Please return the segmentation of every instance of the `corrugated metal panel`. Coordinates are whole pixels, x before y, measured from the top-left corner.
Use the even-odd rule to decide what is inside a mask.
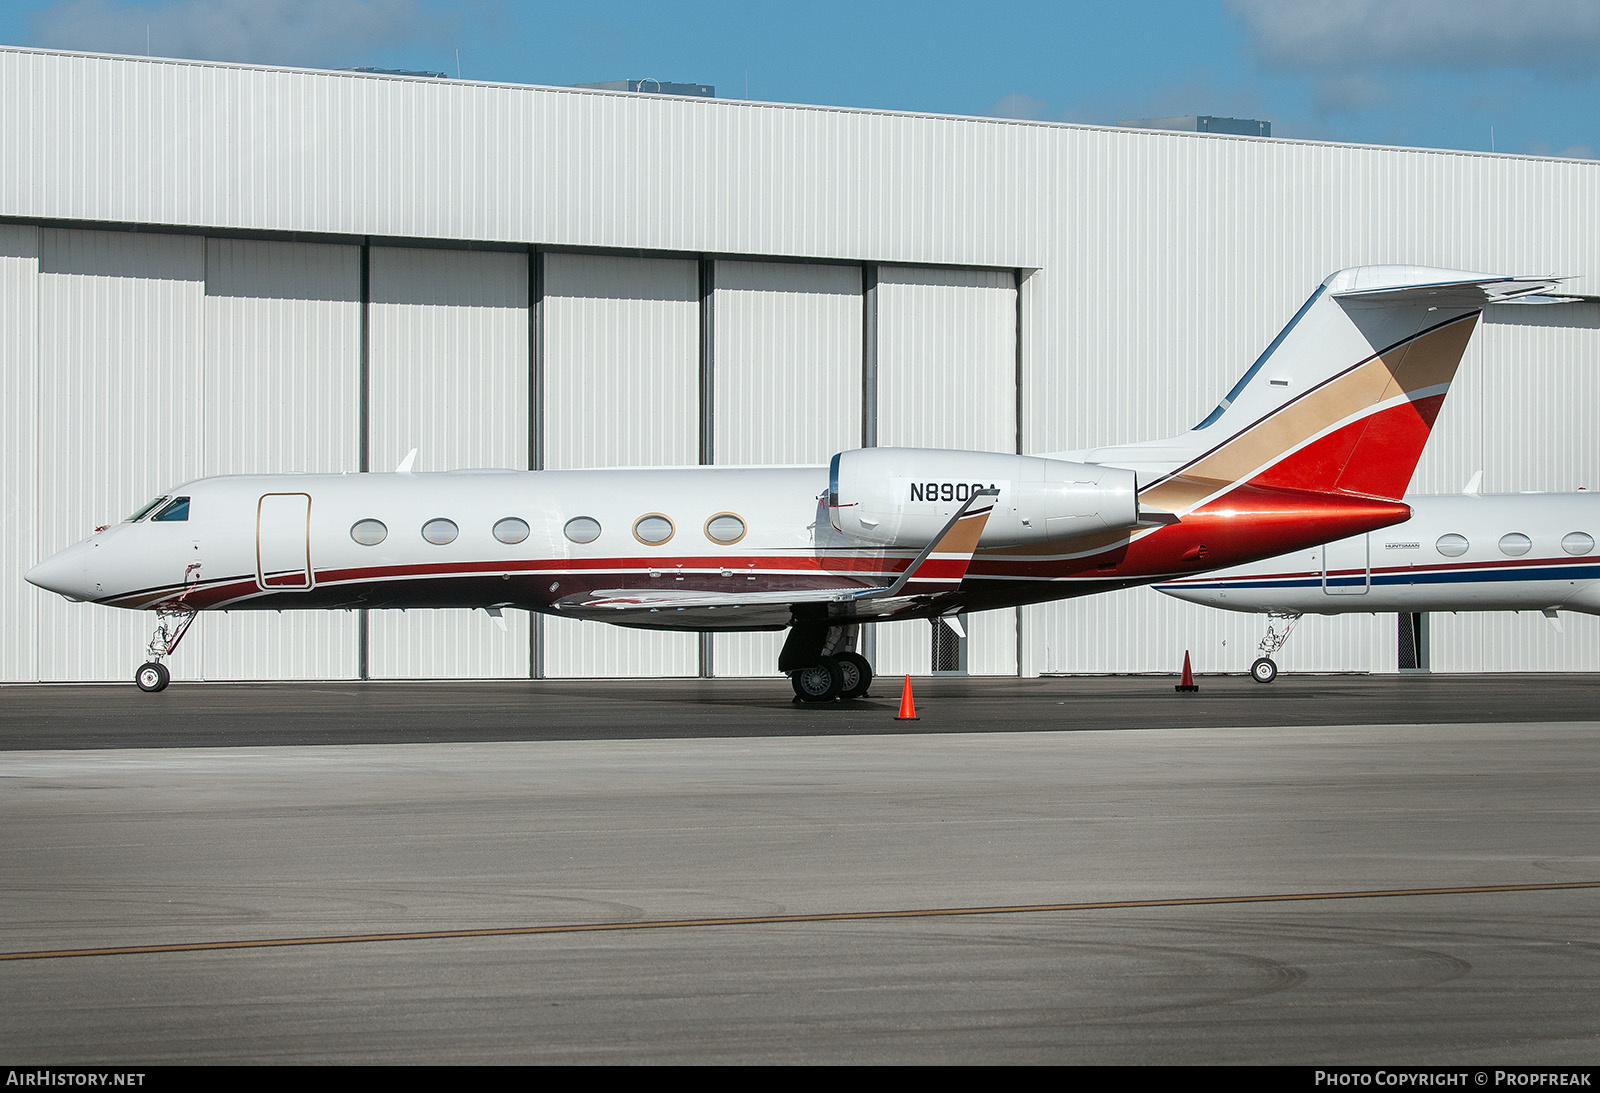
[[[714,369],[714,453],[718,464],[823,464],[837,451],[859,447],[861,439],[862,281],[860,267],[723,261],[715,268]],[[774,674],[783,634],[724,634],[714,637],[713,672],[719,676],[762,676]]]
[[[161,491],[193,477],[203,462],[204,379],[204,242],[197,237],[45,229],[40,235],[39,338],[40,433],[53,439],[39,466],[35,555],[41,558],[87,536],[96,526],[121,519]],[[127,679],[142,660],[152,617],[40,596],[37,632],[40,677],[47,680]],[[182,648],[172,666],[180,674],[187,669]]]
[[[0,226],[0,433],[5,439],[5,458],[0,463],[0,513],[5,514],[0,535],[0,615],[9,621],[0,636],[0,679],[10,682],[37,679],[37,615],[41,597],[50,595],[24,583],[23,574],[39,559],[36,527],[39,520],[36,483],[39,456],[45,446],[37,428],[39,229]]]
[[[542,621],[544,625],[544,655],[545,675],[549,678],[614,678],[695,676],[698,672],[698,636],[694,634],[633,630],[601,623],[546,617]]]
[[[860,446],[862,321],[861,274],[859,267],[724,261],[715,266],[715,454],[719,464],[824,464],[837,451]]]
[[[1495,672],[1600,671],[1600,618],[1568,612],[1561,615],[1562,630],[1559,634],[1539,612],[1465,614],[1434,613],[1429,615],[1430,666],[1434,672]]]
[[[529,297],[528,260],[526,254],[373,247],[370,253],[371,331],[370,402],[371,468],[391,470],[415,447],[418,451],[416,471],[491,467],[528,468]],[[530,674],[530,627],[524,615],[511,613],[503,634],[482,611],[375,611],[370,614],[369,672],[373,677],[524,677]]]
[[[779,655],[786,637],[786,632],[756,632],[746,633],[718,634],[713,637],[712,674],[718,677],[778,677],[777,666]]]
[[[973,614],[964,617],[967,634],[967,671],[973,675],[1012,675],[1018,672],[1018,613],[1014,608]]]
[[[879,276],[879,444],[886,446],[937,447],[1013,452],[1016,445],[1016,297],[1012,274],[1000,272],[883,267]]]
[[[878,441],[883,446],[935,447],[1007,452],[1016,451],[1016,290],[1011,273],[883,267],[878,283],[879,333]],[[968,641],[968,670],[975,674],[1010,674],[1017,670],[1015,612],[1007,610],[972,617]],[[879,625],[876,668],[887,675],[928,672],[931,662],[931,628],[925,623]]]
[[[554,254],[545,259],[545,466],[551,469],[616,465],[692,465],[698,461],[699,273],[694,262]],[[632,631],[593,623],[545,619],[545,674],[554,677],[693,675],[700,669],[696,635]]]
[[[204,463],[196,475],[355,471],[359,465],[360,252],[358,247],[211,239],[206,245]],[[239,612],[204,617],[184,650],[198,662],[203,679],[353,678],[357,670],[357,628],[354,614],[325,612]]]

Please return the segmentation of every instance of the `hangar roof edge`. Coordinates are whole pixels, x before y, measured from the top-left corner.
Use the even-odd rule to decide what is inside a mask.
[[[0,44],[0,55],[32,55],[69,59],[84,59],[255,72],[270,72],[364,80],[386,80],[450,87],[470,87],[662,101],[694,108],[734,107],[804,111],[1124,134],[1137,139],[1176,139],[1244,142],[1273,145],[1306,146],[1405,152],[1432,155],[1600,166],[1600,160],[1546,155],[1491,152],[1479,150],[1372,144],[1359,142],[1137,128],[1113,125],[899,110],[827,104],[685,96],[566,86],[288,66],[263,65],[241,62],[100,53]]]

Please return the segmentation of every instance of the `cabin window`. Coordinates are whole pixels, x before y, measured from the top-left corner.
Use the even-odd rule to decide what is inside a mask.
[[[530,526],[523,519],[512,517],[500,519],[493,527],[493,535],[499,541],[506,544],[517,544],[526,540],[530,533]]]
[[[1567,553],[1573,555],[1585,555],[1591,552],[1595,545],[1595,539],[1590,535],[1583,532],[1572,532],[1564,536],[1561,542],[1562,549]]]
[[[1440,554],[1449,557],[1459,557],[1469,549],[1469,542],[1467,538],[1459,534],[1449,533],[1440,537],[1436,543],[1436,548]]]
[[[170,499],[166,496],[162,496],[156,498],[128,518],[129,522],[137,522],[144,519],[159,507]]]
[[[186,496],[174,498],[151,518],[153,522],[186,522],[189,516],[190,498]]]
[[[387,526],[379,520],[369,518],[358,521],[350,529],[351,538],[357,543],[366,546],[373,546],[382,543],[387,535]]]
[[[1503,554],[1510,556],[1520,556],[1526,554],[1531,548],[1531,540],[1527,535],[1513,532],[1502,536],[1499,541],[1499,548]]]
[[[635,537],[641,542],[648,545],[659,545],[671,540],[675,530],[672,520],[661,514],[647,514],[636,521],[633,528]]]
[[[427,522],[422,529],[422,535],[425,540],[435,545],[445,545],[451,543],[457,538],[459,531],[457,526],[453,521],[442,518],[437,518]]]
[[[732,513],[722,513],[712,517],[706,522],[704,530],[707,538],[720,544],[729,545],[736,543],[743,539],[747,532],[746,524],[740,517]]]
[[[595,541],[601,533],[601,524],[596,520],[586,516],[570,519],[564,526],[564,534],[567,539],[577,544],[586,544]]]

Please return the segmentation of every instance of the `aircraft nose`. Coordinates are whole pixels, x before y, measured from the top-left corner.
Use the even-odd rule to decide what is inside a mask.
[[[25,578],[30,584],[58,594],[70,600],[82,600],[90,598],[90,588],[86,573],[87,551],[82,543],[60,552],[42,561],[26,572]]]

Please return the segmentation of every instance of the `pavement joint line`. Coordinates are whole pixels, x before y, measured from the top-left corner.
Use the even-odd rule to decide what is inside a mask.
[[[1455,895],[1600,889],[1600,880],[1587,881],[1222,896],[1042,904],[813,913],[787,915],[729,916],[641,921],[337,935],[9,952],[0,953],[0,961],[11,961],[388,942],[673,929],[698,927],[768,925],[1133,909]]]

